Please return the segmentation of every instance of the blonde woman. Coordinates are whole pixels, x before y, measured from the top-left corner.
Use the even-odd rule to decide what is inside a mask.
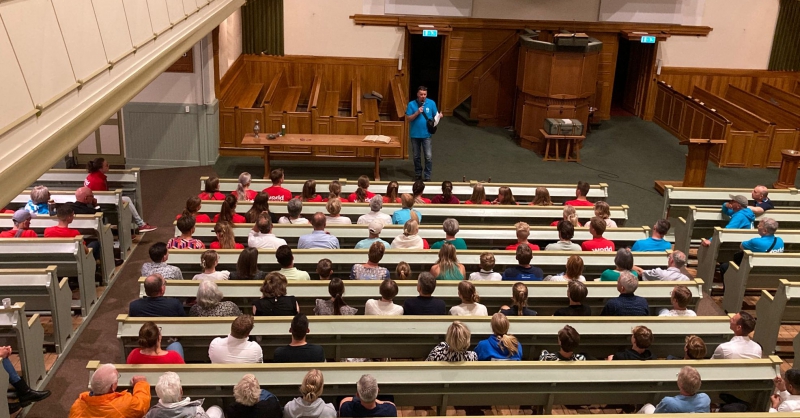
[[[616,222],[610,218],[610,207],[607,202],[603,201],[597,201],[594,205],[594,212],[595,216],[603,220],[606,224],[606,228],[616,228],[617,226]],[[591,221],[587,221],[584,227],[589,227]]]
[[[456,316],[488,316],[487,308],[482,304],[478,303],[480,298],[474,284],[468,281],[461,281],[458,286],[458,295],[462,302],[460,305],[454,306],[450,309],[450,314]]]
[[[485,190],[483,184],[478,183],[473,187],[473,191],[471,196],[468,200],[463,203],[465,204],[475,204],[488,205],[492,203],[486,199]]]
[[[475,350],[480,361],[493,360],[514,360],[518,361],[522,359],[522,347],[518,340],[512,335],[508,334],[510,324],[506,316],[501,313],[495,313],[492,317],[491,324],[493,335],[478,343]]]
[[[463,280],[466,276],[465,266],[458,262],[455,246],[449,243],[444,243],[440,249],[437,263],[431,267],[430,272],[437,280]]]
[[[551,206],[553,205],[548,189],[544,187],[536,187],[535,193],[533,201],[528,205],[539,206]]]
[[[321,396],[323,392],[324,384],[324,378],[322,372],[316,369],[312,369],[306,374],[300,387],[300,391],[301,397],[296,398],[285,405],[283,412],[283,418],[317,417],[320,418],[334,418],[338,415],[332,403],[325,403]]]
[[[471,339],[471,333],[468,327],[459,321],[454,321],[448,328],[445,338],[445,342],[441,342],[435,347],[431,351],[425,361],[446,361],[450,362],[473,361],[477,361],[478,357],[475,351],[468,351]]]
[[[217,237],[217,241],[212,242],[209,247],[211,249],[244,249],[244,245],[240,243],[236,243],[234,233],[233,224],[226,221],[220,221],[215,224],[214,231]]]
[[[259,382],[253,374],[246,374],[235,386],[233,391],[235,402],[227,406],[224,410],[226,417],[279,417],[282,415],[281,406],[276,396],[261,388]]]
[[[238,180],[237,189],[232,194],[236,195],[238,201],[253,201],[257,194],[257,191],[250,189],[251,181],[251,176],[248,172],[244,172],[239,175]]]
[[[537,312],[527,307],[528,295],[528,288],[523,282],[516,282],[512,288],[512,306],[505,305],[501,307],[500,313],[506,316],[536,316]]]
[[[206,250],[201,256],[201,267],[203,268],[203,272],[194,276],[192,280],[210,280],[214,281],[221,280],[229,280],[230,272],[226,270],[217,271],[216,269],[219,259],[217,252],[213,250]]]
[[[392,224],[399,225],[405,224],[409,220],[414,220],[418,223],[421,222],[422,217],[419,211],[413,209],[415,202],[414,197],[410,194],[405,193],[401,197],[402,209],[395,211],[392,215]]]
[[[326,225],[351,225],[353,221],[349,218],[340,215],[341,209],[341,200],[337,198],[334,198],[329,200],[326,204],[326,209],[329,214],[326,218]]]
[[[554,221],[549,225],[553,226],[557,226],[562,220],[567,221],[573,225],[573,227],[577,227],[581,226],[574,207],[570,205],[564,205],[562,213],[562,219]]]
[[[397,264],[396,269],[396,274],[397,280],[411,280],[411,267],[406,261],[402,261]]]
[[[405,222],[403,233],[394,238],[391,244],[391,249],[424,249],[425,246],[422,238],[418,235],[419,225],[417,221],[412,219]]]

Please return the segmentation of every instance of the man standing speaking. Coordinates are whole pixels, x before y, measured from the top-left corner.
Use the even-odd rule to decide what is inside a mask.
[[[425,165],[424,172],[424,181],[431,180],[432,162],[431,135],[428,128],[428,120],[433,121],[437,115],[441,117],[434,101],[427,98],[427,87],[421,85],[417,90],[417,98],[408,104],[406,112],[409,122],[410,130],[409,134],[413,153],[415,173],[415,180],[423,178],[423,171],[420,159],[420,151],[424,152]]]

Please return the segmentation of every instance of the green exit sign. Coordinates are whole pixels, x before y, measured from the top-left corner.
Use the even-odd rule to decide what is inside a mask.
[[[438,30],[423,30],[422,32],[422,36],[425,37],[437,37],[438,35]]]
[[[656,43],[656,37],[654,36],[642,36],[641,39],[641,43],[653,44]]]

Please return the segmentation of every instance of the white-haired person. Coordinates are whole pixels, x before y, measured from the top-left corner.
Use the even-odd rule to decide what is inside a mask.
[[[321,371],[317,369],[311,369],[305,376],[299,389],[301,396],[294,399],[286,404],[283,411],[283,418],[302,418],[306,417],[327,418],[334,418],[338,415],[332,403],[325,403],[321,396],[323,392],[324,384],[324,377]]]
[[[680,392],[679,395],[672,397],[665,397],[656,407],[651,404],[647,404],[640,409],[639,413],[647,414],[660,413],[710,413],[710,399],[708,395],[704,393],[698,393],[701,386],[701,377],[698,371],[694,368],[690,366],[685,366],[679,372],[677,378],[677,385]]]
[[[33,188],[30,193],[30,199],[25,205],[24,209],[33,215],[51,216],[48,203],[51,197],[50,193],[47,187],[42,185],[40,185]],[[55,216],[55,213],[51,214]]]
[[[435,347],[431,351],[425,361],[446,361],[450,362],[477,361],[478,357],[476,353],[468,350],[471,343],[471,333],[468,327],[460,321],[454,321],[448,328],[445,337],[445,341],[440,343]]]
[[[136,375],[131,378],[130,385],[133,389],[133,393],[126,391],[116,392],[118,384],[119,374],[114,364],[103,364],[95,370],[91,377],[88,391],[81,393],[70,409],[69,418],[103,418],[114,417],[137,418],[144,417],[150,407],[151,398],[150,391],[150,385],[144,376]]]
[[[372,222],[377,220],[383,223],[383,225],[392,225],[392,219],[390,215],[382,212],[383,203],[383,199],[380,195],[376,195],[369,200],[370,212],[360,216],[357,221],[357,224],[362,225],[368,225]]]
[[[198,287],[196,303],[190,310],[189,314],[193,317],[226,317],[243,315],[240,309],[233,301],[222,301],[223,294],[214,281],[202,281]]]
[[[217,406],[210,407],[207,411],[202,407],[204,399],[193,400],[188,397],[183,398],[183,392],[180,378],[178,374],[173,372],[167,372],[160,376],[155,388],[156,393],[159,399],[158,403],[152,406],[145,416],[145,418],[174,418],[178,417],[195,418],[223,418],[223,410]]]
[[[239,176],[236,190],[231,192],[231,194],[235,195],[238,201],[253,201],[255,198],[258,192],[250,189],[251,181],[251,175],[247,172],[242,172]]]
[[[428,249],[427,241],[422,238],[418,235],[419,229],[419,223],[412,219],[409,220],[404,223],[403,233],[395,237],[392,241],[390,248],[395,249]]]
[[[463,238],[457,238],[455,235],[459,232],[460,226],[458,221],[453,218],[446,218],[443,222],[442,227],[445,234],[445,239],[437,242],[431,245],[431,249],[441,249],[445,243],[451,244],[458,250],[467,250],[467,245]]]
[[[259,382],[253,374],[245,374],[239,382],[234,387],[234,396],[235,402],[226,406],[224,410],[226,417],[247,418],[247,417],[266,418],[280,418],[283,416],[281,406],[276,396],[266,390],[261,388]]]
[[[344,417],[397,417],[397,412],[396,406],[391,402],[378,400],[377,398],[379,391],[378,382],[372,375],[365,374],[357,382],[357,397],[347,397],[341,400],[339,410],[339,416]]]

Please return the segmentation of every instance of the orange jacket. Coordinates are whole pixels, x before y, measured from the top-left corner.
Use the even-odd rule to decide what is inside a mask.
[[[150,407],[151,398],[150,391],[150,385],[146,382],[137,382],[133,389],[133,395],[127,391],[115,392],[99,396],[90,396],[89,392],[83,392],[73,404],[70,410],[69,418],[142,418],[146,414]]]

